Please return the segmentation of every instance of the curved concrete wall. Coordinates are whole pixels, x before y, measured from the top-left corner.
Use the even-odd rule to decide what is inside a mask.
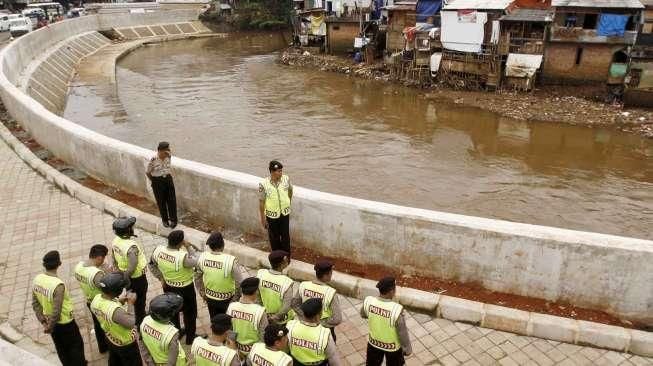
[[[357,199],[299,188],[295,192],[291,225],[293,238],[320,252],[350,258],[359,262],[373,264],[398,265],[415,273],[479,283],[490,289],[552,300],[568,301],[580,306],[606,310],[620,316],[638,320],[653,320],[653,271],[649,269],[653,260],[653,242],[644,240],[530,225],[423,210]],[[31,33],[13,42],[0,53],[0,91],[7,110],[43,145],[59,157],[100,179],[137,194],[151,196],[143,170],[152,151],[106,137],[54,115],[14,85],[20,73],[30,69],[30,63],[51,45],[81,33],[104,28],[180,21],[176,11],[115,17],[91,16],[52,25],[49,30]],[[260,232],[257,208],[257,177],[176,158],[173,163],[179,204],[200,213],[213,221],[239,227],[249,232]]]

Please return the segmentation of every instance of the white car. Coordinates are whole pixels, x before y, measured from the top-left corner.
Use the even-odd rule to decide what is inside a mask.
[[[16,38],[32,31],[33,29],[33,25],[31,19],[26,17],[21,17],[10,21],[9,31],[12,38]]]
[[[73,8],[67,13],[67,17],[70,18],[78,17],[87,15],[86,14],[86,12],[84,8]]]
[[[21,18],[24,16],[21,14],[0,14],[0,32],[9,31],[10,23],[11,21],[15,19]]]

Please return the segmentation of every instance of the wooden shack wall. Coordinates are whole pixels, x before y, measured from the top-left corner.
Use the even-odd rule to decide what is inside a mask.
[[[359,34],[360,24],[357,22],[332,22],[334,23],[327,22],[327,48],[329,54],[343,54],[353,49],[354,39]]]
[[[386,39],[386,49],[390,52],[398,51],[403,49],[405,41],[403,35],[403,31],[405,27],[414,26],[416,21],[415,10],[394,10],[389,13],[389,16]]]

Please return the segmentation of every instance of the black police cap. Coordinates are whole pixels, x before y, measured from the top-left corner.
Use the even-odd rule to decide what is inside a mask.
[[[320,272],[322,273],[330,271],[333,267],[334,266],[333,262],[332,262],[328,260],[320,260],[314,265],[314,269],[316,272]]]
[[[378,282],[376,286],[379,291],[381,294],[385,294],[392,290],[396,287],[396,281],[394,277],[389,276],[383,278]]]
[[[170,146],[169,142],[163,141],[161,142],[159,142],[157,149],[158,150],[168,150]]]
[[[283,166],[281,162],[275,160],[271,160],[269,164],[269,170],[272,171],[283,169]]]
[[[58,251],[54,250],[50,251],[45,254],[42,260],[43,261],[43,265],[47,267],[50,266],[56,266],[61,264],[60,254]]]
[[[311,318],[318,314],[322,311],[323,303],[321,299],[315,298],[311,298],[307,300],[300,306],[300,307],[302,311],[306,317]]]
[[[168,238],[168,245],[172,246],[176,246],[180,244],[184,239],[184,232],[181,230],[174,230],[169,233]]]
[[[260,280],[256,277],[250,277],[243,280],[240,285],[242,293],[250,295],[253,294],[258,288]]]
[[[291,255],[287,252],[282,250],[274,250],[269,254],[268,258],[270,263],[273,267],[281,263],[282,263],[283,259],[290,256]]]

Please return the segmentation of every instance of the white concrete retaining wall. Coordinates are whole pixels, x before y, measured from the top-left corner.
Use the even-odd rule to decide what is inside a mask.
[[[416,273],[480,283],[489,289],[551,300],[568,301],[576,305],[609,311],[620,316],[637,320],[653,321],[653,242],[644,240],[530,225],[416,209],[340,196],[299,188],[295,192],[291,225],[293,240],[300,241],[316,251],[349,258],[358,262],[403,267]],[[6,108],[42,145],[67,162],[106,182],[140,195],[150,195],[143,172],[152,151],[106,137],[54,115],[14,86],[16,75],[51,44],[80,33],[107,27],[122,27],[140,24],[154,24],[185,20],[170,12],[105,17],[101,15],[70,20],[27,35],[12,43],[0,53],[0,92]],[[176,158],[173,163],[179,205],[198,212],[213,221],[235,226],[251,232],[261,232],[258,217],[257,177]]]

